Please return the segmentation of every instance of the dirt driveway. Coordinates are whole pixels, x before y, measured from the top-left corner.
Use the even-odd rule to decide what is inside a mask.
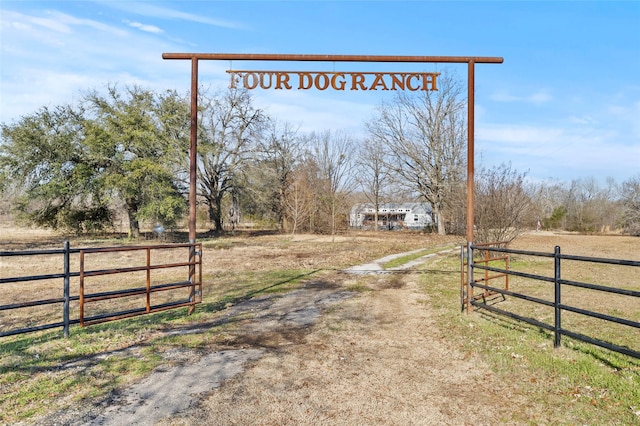
[[[504,423],[504,419],[512,418],[511,411],[522,411],[524,420],[526,407],[512,393],[508,386],[498,382],[484,366],[472,357],[444,344],[440,336],[447,331],[438,329],[426,303],[410,276],[378,276],[370,279],[368,284],[372,291],[363,292],[330,307],[308,334],[269,350],[241,375],[210,393],[196,409],[171,419],[166,424],[200,424],[321,425],[451,425]]]
[[[182,347],[166,354],[174,367],[157,369],[143,381],[127,389],[112,394],[100,404],[57,413],[40,420],[47,424],[140,425],[193,425],[198,424],[233,425],[476,425],[527,423],[528,416],[537,411],[507,383],[501,382],[473,355],[449,346],[442,337],[448,331],[438,328],[424,293],[418,291],[414,274],[366,274],[361,271],[357,274],[337,273],[323,280],[310,281],[295,291],[258,297],[228,308],[212,324],[198,324],[198,328],[172,329],[166,333],[198,333],[213,325],[228,324],[225,344],[213,352],[204,353]]]

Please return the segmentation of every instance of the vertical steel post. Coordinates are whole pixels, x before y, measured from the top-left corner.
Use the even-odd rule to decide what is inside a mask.
[[[475,61],[469,59],[468,64],[468,134],[467,157],[467,210],[466,233],[466,238],[468,242],[473,242],[474,238],[474,126],[474,104],[475,100],[474,91],[474,81],[475,77],[474,72]]]
[[[467,260],[467,313],[469,313],[471,308],[471,302],[473,298],[473,254],[472,245],[474,237],[474,101],[474,78],[474,68],[475,62],[469,59],[468,64],[468,132],[467,155],[467,216],[466,220]]]
[[[149,313],[151,312],[151,304],[150,300],[151,296],[151,258],[150,260],[151,254],[151,250],[149,246],[146,249],[146,312]]]
[[[70,298],[70,244],[68,240],[64,242],[64,275],[63,296],[64,300],[63,305],[63,334],[65,338],[69,338],[69,320]]]
[[[83,250],[80,250],[80,261],[79,282],[80,286],[79,303],[80,319],[79,317],[80,327],[84,326],[84,276],[85,254]]]
[[[190,161],[189,212],[189,241],[191,244],[195,243],[196,237],[196,188],[197,180],[196,176],[197,170],[197,141],[198,119],[198,59],[194,57],[192,60],[191,91],[190,95],[191,101],[190,132],[190,140],[189,157]]]
[[[190,59],[192,63],[191,88],[191,109],[190,132],[190,172],[189,207],[189,242],[191,245],[189,248],[189,281],[195,285],[195,253],[196,231],[196,202],[197,192],[196,188],[197,182],[197,141],[198,119],[198,60],[195,56]],[[194,300],[195,292],[195,287],[191,287],[189,298],[190,302]],[[194,313],[194,304],[188,308],[188,314]]]
[[[505,270],[509,271],[510,267],[509,265],[510,255],[509,253],[506,253],[505,266]],[[508,290],[509,288],[509,278],[510,274],[507,272],[505,275],[505,289]],[[508,245],[504,247],[508,249]]]
[[[486,247],[484,261],[484,265],[485,267],[489,267],[490,259],[490,254],[489,247],[491,246],[484,246]],[[489,286],[489,272],[486,268],[484,271],[484,284],[485,286]],[[484,293],[485,297],[489,297],[489,290],[485,288]]]
[[[466,247],[462,245],[460,247],[460,311],[463,313],[467,305],[467,274],[465,269],[467,266],[465,262],[465,253]]]
[[[465,310],[466,303],[466,299],[465,297],[467,292],[466,290],[465,259],[465,247],[461,245],[460,248],[460,271],[461,275],[460,284],[460,295],[461,311]]]
[[[560,307],[561,301],[561,288],[560,284],[561,274],[561,264],[560,247],[555,245],[554,254],[554,331],[555,335],[554,338],[554,347],[559,348],[561,344],[561,311]]]

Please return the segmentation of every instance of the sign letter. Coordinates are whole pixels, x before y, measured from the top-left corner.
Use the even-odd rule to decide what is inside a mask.
[[[382,86],[382,90],[389,90],[384,80],[383,75],[384,74],[376,73],[374,81],[369,88],[369,90],[377,90],[377,86]]]
[[[241,78],[242,74],[234,71],[227,71],[230,75],[231,76],[230,80],[230,84],[229,88],[234,89],[236,88],[236,83],[240,81],[240,76]]]
[[[276,75],[277,79],[276,80],[276,85],[275,89],[282,89],[283,87],[288,90],[291,90],[292,87],[289,83],[289,74],[287,73],[281,72],[277,72]]]
[[[298,73],[299,77],[299,85],[298,89],[305,90],[309,89],[312,87],[313,83],[313,79],[310,73],[304,72],[300,72]]]
[[[360,73],[353,73],[352,75],[351,73],[352,79],[351,90],[363,90],[367,90],[364,84],[365,79],[365,75]],[[357,88],[358,85],[360,89]]]
[[[328,76],[324,73],[318,73],[315,78],[315,85],[318,90],[326,90],[329,85],[329,80]]]
[[[345,88],[346,81],[345,80],[345,74],[343,73],[335,73],[331,79],[331,85],[334,90],[344,90]],[[339,77],[341,81],[337,82],[337,80]]]
[[[414,78],[418,79],[418,75],[414,74],[409,74],[407,77],[406,81],[406,85],[407,89],[411,91],[415,91],[419,90],[419,87],[415,87],[411,85],[411,80]]]
[[[258,76],[255,73],[251,72],[246,74],[245,73],[243,80],[243,84],[244,88],[249,89],[254,89],[258,86],[259,80]],[[249,84],[249,76],[250,78],[251,76],[252,80],[251,84]]]
[[[424,74],[423,75],[423,90],[427,91],[428,90],[435,91],[439,90],[437,88],[437,76],[441,75],[439,74],[441,73],[426,73]]]

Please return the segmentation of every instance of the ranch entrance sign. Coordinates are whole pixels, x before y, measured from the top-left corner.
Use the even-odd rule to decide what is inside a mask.
[[[468,89],[467,204],[466,238],[468,243],[472,243],[474,236],[474,106],[475,63],[498,64],[504,62],[502,57],[419,56],[384,56],[338,55],[274,54],[196,53],[163,53],[162,58],[169,60],[191,60],[191,121],[190,146],[189,238],[191,243],[195,243],[196,235],[197,110],[198,88],[198,61],[203,60],[301,62],[361,62],[384,63],[466,63],[468,71]],[[355,91],[397,90],[422,91],[436,91],[439,73],[423,73],[343,72],[274,71],[230,71],[230,87],[242,86],[247,89],[284,90],[330,90],[350,92]]]
[[[294,89],[303,90],[314,88],[322,91],[330,88],[339,91],[349,90],[353,91],[386,90],[433,91],[437,90],[437,78],[441,73],[393,73],[351,72],[301,72],[279,71],[234,71],[230,70],[226,72],[231,74],[230,88],[236,88],[238,84],[249,90],[259,88],[263,89],[288,90]]]

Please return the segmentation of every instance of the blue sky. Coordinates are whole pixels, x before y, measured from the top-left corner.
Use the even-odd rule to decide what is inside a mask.
[[[476,64],[476,163],[489,166],[507,161],[534,180],[555,179],[564,181],[593,177],[601,181],[610,176],[619,182],[640,175],[640,1],[613,2],[438,1],[162,1],[1,1],[0,6],[0,122],[9,124],[39,108],[75,102],[83,91],[103,88],[107,83],[136,84],[155,90],[175,89],[186,94],[190,84],[190,62],[161,60],[163,52],[193,52],[459,56],[503,56],[504,64]],[[257,104],[281,120],[299,126],[301,131],[344,128],[358,138],[364,134],[363,122],[370,119],[377,104],[391,96],[388,92],[274,91],[251,91]],[[200,63],[200,84],[215,89],[228,86],[227,69],[383,71],[442,71],[444,64],[251,63],[204,61]],[[445,66],[466,83],[466,64]]]

